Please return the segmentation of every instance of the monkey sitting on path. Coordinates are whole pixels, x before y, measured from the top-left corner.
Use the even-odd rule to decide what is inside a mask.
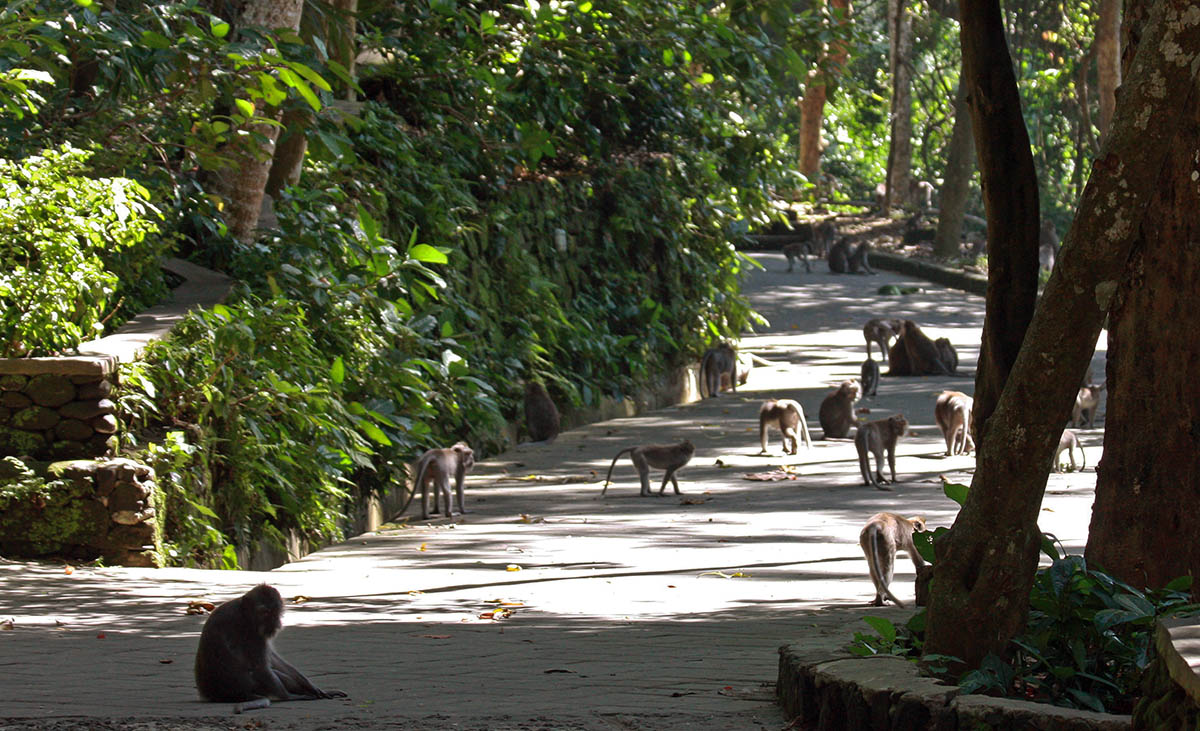
[[[790,399],[769,399],[760,406],[759,425],[761,453],[767,453],[768,427],[773,425],[781,431],[784,453],[794,455],[798,453],[798,435],[802,438],[807,448],[811,448],[811,438],[802,407],[798,402]]]
[[[552,442],[560,432],[560,415],[553,401],[542,384],[536,381],[526,382],[524,405],[525,423],[527,431],[534,442]]]
[[[860,533],[860,544],[868,562],[870,577],[877,591],[872,606],[883,606],[885,597],[901,607],[905,606],[889,589],[893,577],[897,550],[904,549],[918,570],[926,565],[924,560],[915,549],[912,533],[925,530],[926,522],[924,516],[904,517],[894,513],[880,512],[870,518]]]
[[[882,474],[883,458],[886,451],[891,475],[891,483],[897,482],[895,468],[895,447],[898,440],[906,431],[908,423],[904,415],[894,415],[884,419],[860,424],[855,439],[855,443],[864,484],[873,486],[880,490],[889,491]],[[871,473],[868,452],[875,456],[875,473]]]
[[[859,398],[859,385],[853,381],[842,381],[837,390],[827,396],[822,402],[819,408],[819,422],[822,427],[824,439],[845,438],[849,436],[851,426],[855,424],[855,418],[853,412],[853,405]]]
[[[622,449],[614,457],[607,474],[602,496],[606,493],[616,461],[624,454],[628,452],[641,480],[641,497],[652,496],[648,474],[651,467],[665,470],[663,482],[658,496],[663,496],[668,480],[672,483],[675,494],[682,494],[675,476],[677,470],[689,463],[694,454],[695,447],[689,439],[678,444],[670,445],[646,445]]]
[[[942,355],[936,343],[923,333],[916,323],[910,320],[903,320],[897,340],[891,347],[889,354],[889,376],[951,375],[948,365],[942,361]]]
[[[835,244],[830,249],[827,259],[831,273],[854,273],[875,274],[868,262],[869,242],[863,241],[855,248],[851,249],[850,238],[844,237]]]
[[[268,584],[259,584],[240,597],[221,604],[207,619],[201,633],[194,666],[194,678],[199,694],[204,701],[237,703],[235,713],[269,706],[271,701],[309,700],[347,697],[343,691],[325,691],[318,688],[297,669],[286,662],[273,648],[272,639],[279,632],[284,605],[279,592]]]
[[[721,343],[708,349],[702,357],[699,370],[699,378],[700,394],[701,398],[717,397],[720,392],[723,375],[728,377],[732,392],[736,393],[737,363],[737,353],[735,348],[728,343]],[[707,395],[704,393],[707,387]]]

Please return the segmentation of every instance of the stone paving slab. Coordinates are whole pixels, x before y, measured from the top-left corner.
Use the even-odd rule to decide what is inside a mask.
[[[907,610],[866,606],[874,594],[856,538],[864,520],[876,511],[925,512],[932,526],[951,524],[957,506],[942,495],[940,477],[969,482],[972,457],[948,457],[933,421],[933,400],[944,387],[971,392],[983,314],[983,299],[890,273],[871,276],[787,273],[781,254],[752,254],[767,268],[750,273],[746,291],[769,322],[741,345],[778,365],[757,368],[737,394],[574,429],[547,446],[524,446],[479,463],[467,483],[468,516],[424,522],[408,517],[268,573],[98,568],[0,561],[0,622],[13,618],[13,630],[0,632],[0,729],[384,728],[389,729],[780,729],[787,722],[773,700],[779,646],[798,642],[832,651],[845,644],[867,614],[905,619]],[[320,686],[345,690],[349,699],[282,704],[233,718],[228,705],[197,701],[190,670],[203,617],[183,614],[189,598],[225,601],[266,580],[292,599],[277,647]],[[821,441],[816,415],[819,402],[836,382],[857,375],[865,352],[860,325],[875,315],[914,318],[931,337],[948,336],[959,351],[962,374],[956,377],[883,378],[878,397],[865,403],[874,419],[903,410],[914,432],[898,449],[899,484],[889,493],[862,486],[852,441]],[[605,471],[617,450],[636,443],[678,441],[687,436],[697,444],[697,455],[679,475],[684,496],[638,498],[636,474],[627,460],[618,463],[606,498],[599,497]],[[1040,524],[1075,551],[1084,545],[1096,476],[1088,472],[1051,476]],[[782,457],[776,432],[768,455],[758,455],[757,408],[766,397],[794,397],[804,405],[816,442],[795,457]],[[744,473],[798,464],[800,480],[768,483],[743,480]],[[912,598],[912,563],[901,557],[893,589],[903,599]],[[1102,428],[1081,431],[1090,466],[1099,462]],[[884,283],[921,285],[923,293],[893,298],[874,294]],[[515,612],[504,621],[479,618],[501,600]],[[511,479],[530,475],[585,479],[567,484]],[[1101,350],[1094,371],[1104,373]]]

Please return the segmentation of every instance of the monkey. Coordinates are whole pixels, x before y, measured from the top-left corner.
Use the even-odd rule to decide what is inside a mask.
[[[1039,262],[1041,270],[1051,271],[1055,263],[1059,240],[1056,228],[1052,220],[1043,219],[1040,229],[1039,240]]]
[[[861,382],[863,386],[863,397],[875,397],[880,377],[880,369],[878,363],[869,357],[863,363],[861,367]]]
[[[929,181],[911,181],[912,197],[914,204],[918,206],[921,212],[931,209],[932,205],[932,200],[935,190],[934,186]]]
[[[833,438],[845,438],[849,436],[850,428],[855,422],[853,411],[853,405],[859,399],[860,387],[856,382],[851,380],[842,382],[834,392],[826,396],[819,408],[819,422],[823,430],[823,438],[827,440]]]
[[[753,368],[754,363],[752,354],[739,354],[737,360],[737,385],[746,385],[750,372]],[[728,373],[721,373],[720,389],[722,392],[731,389]]]
[[[460,441],[450,448],[430,449],[423,454],[413,468],[415,479],[408,500],[398,513],[402,514],[408,508],[419,486],[422,494],[422,520],[429,518],[428,501],[428,487],[430,482],[434,482],[434,513],[438,512],[439,494],[444,495],[445,509],[444,516],[450,517],[453,512],[451,502],[450,477],[454,477],[459,512],[465,514],[463,486],[464,476],[475,464],[473,450],[464,442]]]
[[[951,375],[943,360],[936,344],[911,320],[903,320],[897,340],[891,347],[889,354],[889,376]]]
[[[695,448],[691,441],[686,439],[679,444],[663,445],[647,445],[622,449],[614,457],[609,469],[601,495],[606,493],[616,461],[624,454],[628,452],[633,463],[639,474],[641,485],[640,497],[652,496],[649,479],[649,471],[651,467],[665,470],[663,482],[658,495],[663,496],[668,480],[672,483],[676,495],[681,494],[675,474],[678,470],[689,463],[694,454]]]
[[[806,448],[811,448],[811,438],[802,407],[798,402],[790,399],[769,399],[760,406],[759,423],[761,453],[767,453],[768,435],[768,426],[774,426],[781,431],[784,453],[794,455],[798,453],[798,432],[805,444]]]
[[[346,693],[335,690],[327,691],[319,689],[297,669],[285,661],[272,647],[272,639],[280,630],[284,607],[282,598],[276,589],[264,583],[256,586],[240,597],[221,604],[207,619],[201,633],[194,666],[194,678],[200,697],[207,702],[236,702],[235,713],[269,706],[271,701],[309,700],[346,697]]]
[[[1060,461],[1061,454],[1064,450],[1068,451],[1069,458],[1071,467],[1071,471],[1076,471],[1076,465],[1074,457],[1074,450],[1078,447],[1081,457],[1080,456],[1081,463],[1078,469],[1081,471],[1086,467],[1086,456],[1082,446],[1076,434],[1069,429],[1065,429],[1061,437],[1055,453],[1053,464],[1053,468],[1055,472],[1062,472],[1062,465]]]
[[[914,516],[907,518],[894,513],[882,512],[872,516],[861,531],[859,541],[868,562],[870,577],[876,591],[872,606],[883,606],[885,597],[901,607],[905,606],[889,589],[894,571],[897,550],[902,549],[908,554],[917,571],[927,564],[916,550],[913,539],[913,533],[926,530],[925,516]]]
[[[731,390],[736,393],[737,350],[731,345],[723,342],[707,350],[702,357],[699,370],[700,394],[702,398],[719,396],[722,375],[726,375],[730,378]],[[707,389],[708,395],[703,392]]]
[[[973,405],[973,398],[959,391],[943,391],[937,398],[935,405],[935,420],[946,442],[946,456],[965,454],[974,449],[974,443],[970,433],[971,429],[971,416]]]
[[[1072,426],[1082,427],[1086,419],[1087,428],[1094,428],[1094,420],[1101,393],[1105,388],[1105,384],[1081,386],[1076,398],[1072,413]]]
[[[868,262],[869,242],[863,241],[855,248],[851,249],[850,238],[844,237],[830,248],[827,259],[831,273],[858,273],[875,274]]]
[[[958,362],[958,357],[956,351],[948,339],[943,337],[935,340],[934,344],[936,348],[940,359],[951,375],[956,373]]]
[[[902,321],[898,319],[892,319],[874,318],[866,322],[863,327],[863,332],[866,343],[867,357],[871,359],[871,347],[872,343],[878,344],[882,354],[881,358],[887,363],[889,355],[888,351],[891,338],[899,335],[902,325]]]
[[[887,491],[891,489],[885,486],[885,481],[882,474],[883,458],[886,451],[891,475],[891,483],[897,482],[895,470],[895,447],[898,440],[903,435],[909,424],[903,415],[898,414],[879,420],[860,424],[855,439],[855,444],[858,455],[860,468],[865,484]],[[874,454],[876,470],[873,475],[870,469],[869,452]]]
[[[826,256],[837,234],[837,230],[835,222],[836,216],[824,220],[815,227],[813,241],[815,255],[821,257]]]
[[[560,432],[560,415],[554,403],[543,385],[538,382],[532,381],[526,383],[524,403],[525,425],[532,441],[539,442],[552,442]]]
[[[782,252],[788,260],[788,267],[787,272],[793,272],[794,268],[794,263],[797,259],[803,262],[806,273],[811,273],[811,266],[808,259],[808,255],[813,253],[813,247],[811,242],[794,242],[786,245],[782,247]]]

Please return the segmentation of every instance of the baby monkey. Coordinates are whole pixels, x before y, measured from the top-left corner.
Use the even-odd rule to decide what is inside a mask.
[[[668,481],[672,483],[675,494],[682,494],[675,476],[677,470],[689,463],[694,454],[695,447],[689,439],[678,444],[670,445],[646,445],[622,449],[614,457],[607,474],[602,496],[606,493],[616,461],[624,454],[628,452],[633,463],[639,474],[641,485],[640,495],[644,497],[652,495],[649,479],[650,467],[666,470],[659,495],[663,495]]]
[[[898,440],[906,431],[908,423],[904,416],[898,414],[879,420],[860,424],[855,439],[860,468],[865,484],[887,491],[891,489],[887,486],[882,474],[883,458],[886,451],[891,475],[891,482],[896,483],[895,460],[895,447]],[[874,453],[876,470],[872,475],[868,453]]]
[[[798,435],[803,438],[806,448],[811,448],[811,438],[802,407],[799,403],[791,399],[769,399],[761,405],[759,417],[759,425],[761,453],[767,453],[768,435],[768,427],[773,426],[781,431],[784,453],[794,455],[798,453]]]
[[[901,607],[905,605],[888,589],[894,573],[897,549],[902,549],[908,554],[917,570],[926,565],[924,560],[915,549],[912,533],[925,530],[926,522],[924,516],[904,517],[895,513],[880,512],[870,518],[860,533],[860,543],[867,560],[871,579],[877,591],[872,606],[883,606],[885,597]]]

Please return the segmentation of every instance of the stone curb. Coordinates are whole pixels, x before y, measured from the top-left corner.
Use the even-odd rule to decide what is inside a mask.
[[[893,254],[881,252],[872,252],[869,256],[869,262],[878,268],[918,277],[939,284],[982,296],[986,296],[987,286],[987,276],[950,269],[924,260],[908,258]]]

